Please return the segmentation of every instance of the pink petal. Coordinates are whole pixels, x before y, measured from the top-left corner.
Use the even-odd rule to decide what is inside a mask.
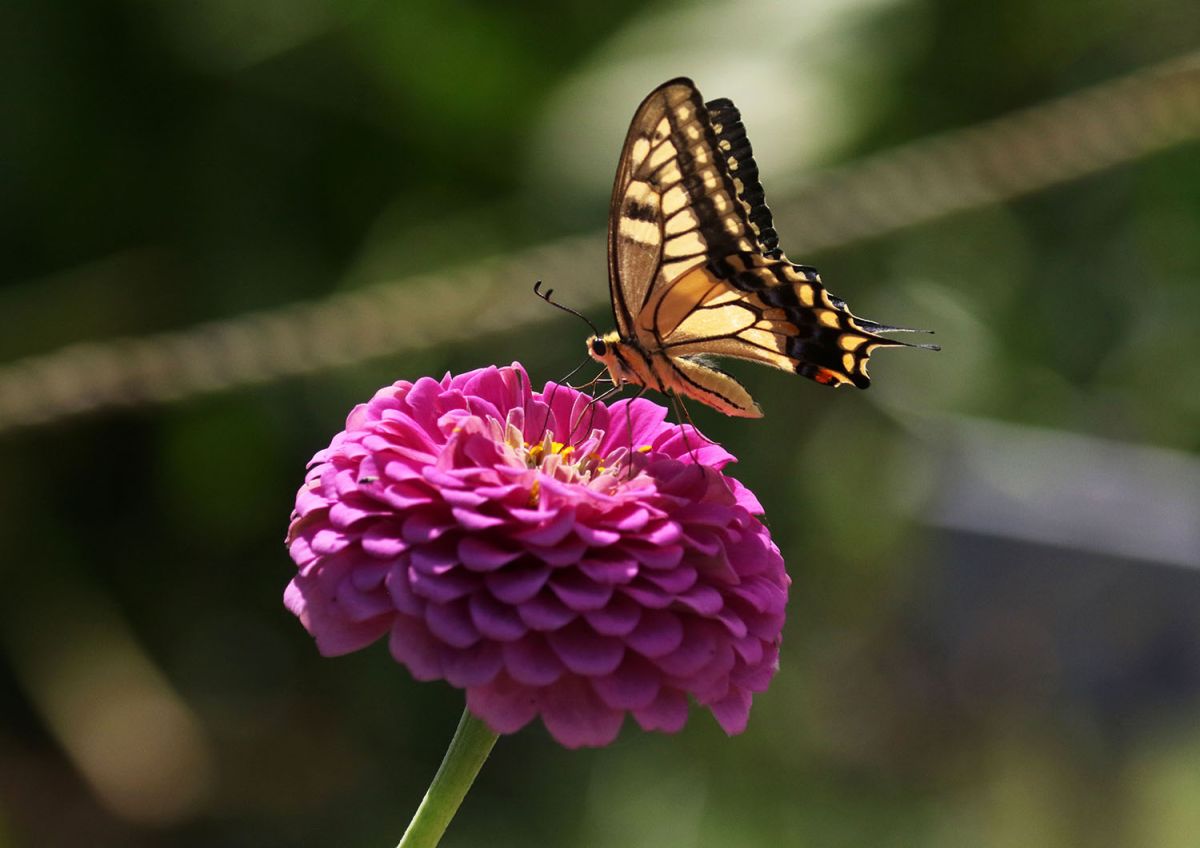
[[[677,689],[662,688],[655,699],[649,706],[633,710],[633,717],[645,731],[658,731],[673,733],[680,731],[686,723],[688,712],[688,702],[685,694]]]
[[[553,631],[567,624],[576,617],[576,613],[548,592],[543,592],[516,607],[521,618],[530,628],[540,631]]]
[[[635,628],[642,614],[642,607],[623,595],[615,594],[604,608],[585,612],[583,617],[596,632],[611,636],[626,636]]]
[[[583,612],[604,608],[613,594],[613,586],[596,583],[579,572],[572,570],[565,570],[553,574],[549,581],[549,587],[564,604],[574,610]]]
[[[665,592],[672,594],[679,594],[692,588],[696,583],[698,576],[694,568],[682,565],[678,567],[664,571],[657,571],[646,569],[641,575],[643,579]]]
[[[674,594],[661,589],[644,581],[640,581],[634,584],[620,587],[620,592],[645,607],[652,609],[664,609],[672,605],[675,599]]]
[[[695,626],[688,626],[686,635],[673,652],[655,657],[656,662],[663,671],[677,678],[686,678],[698,674],[717,657],[717,645],[711,630]]]
[[[484,640],[468,648],[444,653],[442,662],[446,681],[456,687],[465,688],[487,684],[495,678],[503,667],[501,648],[496,643]]]
[[[422,511],[412,515],[405,520],[402,527],[402,534],[405,540],[414,544],[422,544],[434,541],[446,532],[454,527],[454,522],[431,511]]]
[[[332,528],[324,528],[315,533],[311,542],[312,550],[320,555],[326,556],[338,553],[348,547],[350,540],[345,534]]]
[[[500,641],[512,641],[525,635],[529,631],[512,606],[498,601],[489,592],[474,592],[469,599],[469,610],[472,621],[480,633],[487,638]]]
[[[480,586],[479,576],[460,568],[449,569],[442,573],[431,575],[412,567],[408,572],[408,586],[414,596],[438,604],[448,604],[475,592]]]
[[[586,746],[597,747],[609,744],[616,738],[623,722],[624,712],[608,708],[582,679],[571,677],[565,677],[554,686],[542,691],[542,719],[549,732],[561,744],[572,749]]]
[[[653,703],[659,692],[661,676],[653,666],[635,655],[626,657],[619,667],[611,674],[591,679],[591,685],[606,705],[614,709],[631,710],[646,708]]]
[[[409,566],[403,562],[393,565],[384,581],[396,609],[406,615],[423,618],[425,601],[413,593],[410,583],[409,574]]]
[[[322,597],[323,593],[316,582],[296,577],[285,590],[284,602],[288,609],[298,616],[305,627],[316,639],[318,649],[323,656],[337,656],[360,649],[376,641],[388,630],[391,615],[365,621],[355,622],[340,614],[330,601]]]
[[[382,521],[374,523],[366,529],[360,539],[363,550],[369,555],[383,559],[392,559],[407,550],[409,546],[401,536],[399,526],[394,522],[386,522]]]
[[[653,546],[671,545],[679,541],[682,537],[682,531],[680,526],[675,520],[666,520],[658,523],[652,530],[638,535],[639,540],[643,540]]]
[[[441,645],[430,635],[423,622],[403,615],[396,615],[393,620],[389,640],[389,649],[395,659],[406,666],[415,679],[422,681],[429,681],[442,678],[443,674],[441,662]]]
[[[650,546],[639,544],[630,544],[626,548],[639,562],[648,567],[662,569],[675,567],[681,560],[683,553],[683,548],[677,544],[658,546]]]
[[[610,674],[618,667],[625,653],[624,643],[619,639],[598,634],[582,621],[577,621],[547,634],[548,642],[565,666],[575,673],[591,677]]]
[[[575,526],[575,531],[578,537],[590,546],[599,547],[611,545],[621,540],[621,533],[614,530],[593,527],[580,523]]]
[[[533,545],[546,546],[554,546],[561,542],[571,531],[575,525],[575,517],[572,510],[562,510],[553,515],[551,519],[543,522],[535,527],[523,530],[514,534],[516,538]]]
[[[645,610],[636,627],[625,639],[626,644],[644,656],[651,658],[662,657],[678,649],[684,637],[684,627],[677,615],[666,610]]]
[[[723,608],[723,600],[721,594],[711,586],[701,585],[696,585],[678,596],[678,601],[685,606],[699,614],[707,616],[713,616]]]
[[[538,702],[535,692],[500,673],[487,684],[467,688],[467,708],[484,721],[493,732],[511,734],[521,729],[536,717]]]
[[[610,584],[624,584],[629,582],[637,576],[639,567],[637,562],[631,558],[623,557],[608,559],[602,555],[592,555],[580,561],[579,568],[582,573],[595,582]]]
[[[518,548],[508,546],[477,536],[469,536],[459,541],[457,551],[458,557],[466,567],[478,572],[491,572],[521,556],[523,552]]]
[[[472,531],[486,530],[504,525],[507,521],[502,518],[485,514],[471,509],[456,507],[451,511],[454,518],[462,528]]]
[[[547,564],[554,566],[574,565],[579,562],[583,555],[588,550],[588,546],[581,540],[574,538],[552,546],[528,545],[529,552]]]
[[[724,731],[730,736],[739,734],[744,731],[747,726],[752,699],[750,693],[735,688],[728,697],[716,703],[708,705],[713,714]]]
[[[513,679],[531,686],[547,686],[558,680],[566,670],[556,654],[539,634],[531,634],[514,642],[504,643],[501,647],[504,664]]]
[[[425,609],[425,621],[433,635],[447,644],[457,648],[468,648],[480,640],[480,634],[471,619],[466,601],[446,603],[430,603]]]
[[[511,604],[522,604],[537,595],[545,584],[550,574],[550,568],[525,562],[512,564],[499,571],[488,572],[484,576],[484,582],[489,591],[500,601]]]

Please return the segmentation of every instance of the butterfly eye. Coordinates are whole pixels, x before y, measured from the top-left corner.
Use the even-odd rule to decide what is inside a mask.
[[[602,357],[607,353],[607,345],[603,339],[596,338],[591,341],[591,350],[594,355]]]

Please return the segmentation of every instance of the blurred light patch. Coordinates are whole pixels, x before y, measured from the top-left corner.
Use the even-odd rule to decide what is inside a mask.
[[[691,76],[707,99],[730,97],[741,110],[769,195],[795,183],[797,175],[851,139],[861,129],[863,100],[849,95],[849,82],[882,75],[921,38],[922,16],[908,15],[909,26],[895,28],[886,42],[871,40],[856,28],[870,16],[899,4],[894,0],[827,0],[801,3],[727,1],[684,5],[647,12],[609,42],[592,63],[559,90],[534,141],[529,161],[531,187],[538,198],[568,196],[607,197],[624,134],[638,102],[657,85],[676,76]]]
[[[941,528],[1173,565],[1200,567],[1200,461],[1185,453],[1064,432],[961,417],[949,421],[943,442],[946,458],[944,477],[926,513],[927,522]]]
[[[214,765],[209,743],[196,717],[137,642],[123,619],[103,598],[61,585],[53,599],[35,599],[5,633],[8,656],[28,697],[63,750],[106,807],[117,816],[137,824],[163,826],[186,820],[197,814],[213,786]]]
[[[345,16],[347,10],[323,0],[256,0],[251,4],[235,0],[191,0],[187,2],[148,5],[148,10],[157,16],[169,42],[196,66],[210,72],[232,72],[268,59],[302,44],[323,34]],[[346,4],[350,9],[362,4]]]
[[[688,848],[706,843],[701,837],[706,803],[709,799],[708,784],[702,768],[669,768],[661,753],[656,756],[644,748],[611,750],[606,757],[598,759],[587,792],[587,809],[579,844],[603,848],[610,846],[656,845]],[[647,782],[646,775],[654,775],[653,782]]]

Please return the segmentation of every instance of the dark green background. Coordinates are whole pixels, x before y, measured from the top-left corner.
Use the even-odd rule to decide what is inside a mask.
[[[784,374],[739,369],[768,414],[763,422],[731,422],[699,409],[697,421],[743,459],[735,472],[759,494],[795,582],[780,672],[743,736],[730,740],[700,711],[679,736],[645,735],[631,725],[607,750],[567,752],[538,726],[501,740],[444,844],[454,846],[1189,846],[1200,836],[1200,574],[1140,558],[933,529],[929,514],[949,473],[939,435],[967,416],[1163,448],[1193,480],[1200,443],[1200,366],[1194,343],[1200,307],[1200,147],[1194,142],[1041,193],[811,257],[836,292],[871,319],[937,326],[942,354],[882,353],[870,393],[829,392]],[[743,93],[706,87],[709,64],[755,88],[799,85],[814,51],[837,48],[827,79],[859,118],[816,168],[991,118],[1198,48],[1200,17],[1192,0],[857,3],[824,44],[779,38],[771,4],[406,2],[7,2],[0,10],[0,363],[68,344],[173,329],[380,281],[360,271],[364,244],[391,243],[390,276],[427,272],[604,226],[608,190],[547,192],[538,131],[564,85],[581,77],[631,79],[617,111],[626,117],[654,81],[690,73],[710,98]],[[70,419],[0,435],[0,846],[382,846],[398,840],[457,722],[463,698],[443,684],[415,684],[382,647],[326,661],[280,601],[292,568],[280,542],[306,460],[339,429],[350,406],[390,380],[521,360],[539,380],[561,376],[578,361],[583,325],[551,315],[541,324],[301,379]],[[125,672],[173,696],[200,759],[151,758],[166,771],[123,773],[140,805],[114,806],[79,770],[73,746],[95,734],[118,740],[136,765],[143,738]],[[1175,501],[1184,538],[1200,517],[1194,484],[1181,497],[1151,480],[1150,497]],[[605,287],[599,264],[576,269],[588,292]],[[755,79],[764,48],[785,73]],[[796,182],[764,161],[765,188]],[[175,788],[196,787],[195,803],[172,808]],[[543,270],[510,281],[515,302]],[[785,249],[805,223],[778,221]],[[603,169],[616,167],[618,129]],[[648,62],[662,74],[633,84]],[[822,116],[797,114],[798,133]],[[131,673],[112,657],[140,657]],[[841,7],[812,4],[815,19]]]

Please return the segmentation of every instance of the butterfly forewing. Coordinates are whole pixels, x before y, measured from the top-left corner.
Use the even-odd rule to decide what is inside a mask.
[[[610,283],[614,313],[619,333],[627,338],[637,330],[635,320],[649,301],[653,290],[667,284],[710,257],[757,249],[759,228],[750,218],[748,204],[738,199],[739,186],[729,176],[729,162],[736,162],[734,155],[738,123],[729,125],[733,141],[718,137],[701,96],[689,80],[677,79],[660,86],[645,99],[636,113],[626,139],[615,182],[610,223]],[[756,220],[765,220],[771,244],[774,236],[764,204]],[[752,194],[755,187],[761,198],[761,189],[755,180],[744,184]],[[739,144],[735,150],[740,154],[749,145]]]

